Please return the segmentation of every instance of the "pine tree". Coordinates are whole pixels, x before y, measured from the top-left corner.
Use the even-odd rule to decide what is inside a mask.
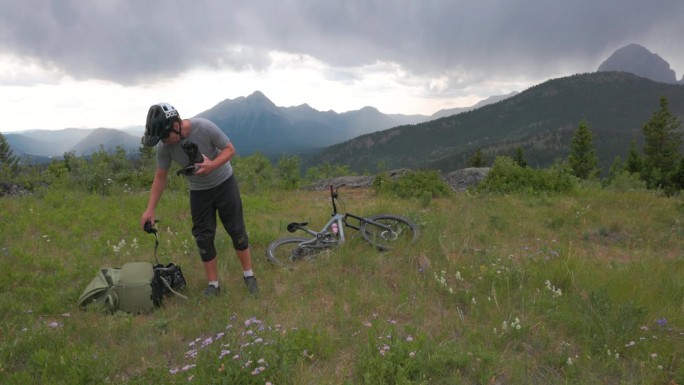
[[[620,156],[616,156],[613,161],[609,169],[608,176],[608,180],[612,180],[613,179],[625,170],[625,167]]]
[[[630,147],[625,165],[625,169],[631,174],[641,174],[643,166],[643,162],[642,158],[637,149],[636,142],[635,140],[631,140]]]
[[[153,166],[155,161],[156,151],[156,146],[140,146],[138,149],[139,153],[141,168],[145,168]]]
[[[527,166],[527,163],[524,157],[523,147],[518,147],[517,146],[515,155],[513,160],[516,163],[521,167],[523,167],[523,168]]]
[[[17,174],[19,170],[19,162],[18,158],[14,155],[4,135],[0,134],[0,182],[6,182],[12,180]]]
[[[485,159],[483,154],[480,148],[478,148],[474,154],[471,157],[468,162],[468,167],[484,167],[485,165]]]
[[[582,179],[590,179],[596,176],[600,170],[597,168],[598,160],[593,145],[592,134],[587,125],[586,121],[582,120],[580,123],[572,139],[571,152],[569,155],[569,164],[575,176]]]
[[[642,129],[645,141],[644,148],[644,159],[642,177],[647,184],[648,188],[662,188],[666,190],[671,190],[674,186],[674,177],[678,170],[680,162],[680,155],[679,151],[682,140],[681,135],[677,130],[680,124],[677,118],[670,113],[668,107],[668,102],[666,98],[660,97],[660,110],[654,113],[650,121],[645,124]]]

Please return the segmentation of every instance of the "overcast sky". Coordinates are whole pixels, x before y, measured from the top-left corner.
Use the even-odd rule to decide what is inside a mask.
[[[594,71],[612,52],[630,43],[638,43],[667,60],[680,80],[684,69],[684,0],[241,0],[0,0],[0,132],[30,129],[117,127],[143,124],[149,105],[162,101],[173,103],[184,118],[194,116],[222,101],[248,95],[259,89],[278,106],[292,106],[307,103],[315,109],[342,112],[373,105],[384,113],[431,114],[441,109],[469,106],[489,96],[523,90],[548,79]]]

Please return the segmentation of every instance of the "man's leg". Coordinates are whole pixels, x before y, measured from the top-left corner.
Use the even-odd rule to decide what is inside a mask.
[[[213,202],[212,189],[201,191],[190,191],[190,204],[193,223],[192,233],[195,238],[208,282],[208,286],[204,293],[207,296],[214,296],[220,292],[218,278],[218,273],[216,251],[214,244],[214,240],[216,225],[215,210],[211,202]]]
[[[250,294],[256,295],[259,291],[256,279],[252,270],[251,252],[249,247],[243,250],[236,250],[236,253],[239,259],[242,266],[244,280]]]
[[[207,281],[210,282],[218,281],[218,277],[217,258],[215,258],[210,261],[206,262],[203,262],[205,273],[206,273]]]
[[[236,253],[240,261],[243,271],[248,271],[252,269],[251,253],[250,248],[248,248],[244,250],[236,250]]]
[[[256,279],[252,270],[252,266],[251,253],[249,245],[249,238],[245,228],[241,198],[238,185],[234,176],[231,176],[220,188],[225,188],[224,193],[216,203],[218,214],[225,229],[231,238],[233,246],[240,261],[243,272],[243,276],[248,289],[251,294],[258,294],[258,289]]]

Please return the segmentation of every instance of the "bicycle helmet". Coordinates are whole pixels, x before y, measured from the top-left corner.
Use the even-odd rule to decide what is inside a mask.
[[[173,129],[173,123],[181,120],[178,111],[171,105],[167,103],[158,103],[149,108],[146,121],[146,127],[142,142],[143,146],[154,146],[162,139],[166,138]]]

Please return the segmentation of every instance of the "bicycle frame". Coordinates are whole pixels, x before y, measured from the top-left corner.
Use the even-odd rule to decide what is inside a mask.
[[[337,203],[338,196],[337,191],[343,184],[336,188],[330,184],[330,193],[332,208],[332,216],[319,232],[307,228],[308,222],[292,222],[287,225],[287,231],[291,233],[301,230],[309,235],[301,237],[286,237],[278,239],[270,243],[266,252],[268,261],[275,266],[293,269],[296,261],[315,259],[319,253],[339,246],[346,241],[346,228],[351,228],[357,230],[363,239],[381,251],[391,250],[396,246],[416,242],[419,232],[418,227],[407,218],[392,214],[377,214],[367,217],[360,216],[350,213],[339,213]]]
[[[320,231],[315,231],[299,225],[298,229],[303,231],[314,237],[310,240],[301,243],[301,245],[306,245],[314,247],[328,247],[341,244],[346,242],[345,227],[351,228],[359,231],[361,223],[365,222],[381,228],[387,231],[392,231],[391,227],[379,222],[350,213],[339,213],[337,207],[336,201],[338,194],[333,185],[329,185],[333,212],[332,217]],[[348,218],[352,218],[358,221],[358,225],[352,224],[348,222]],[[335,234],[332,230],[333,224],[337,224],[337,233]],[[340,184],[337,188],[344,186]]]

